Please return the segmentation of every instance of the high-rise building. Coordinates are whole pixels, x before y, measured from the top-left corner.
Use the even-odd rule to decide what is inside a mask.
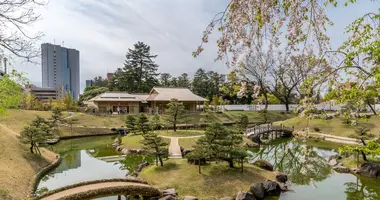
[[[86,80],[86,87],[89,87],[93,85],[93,80]]]
[[[63,47],[59,45],[54,45],[49,43],[45,43],[41,45],[42,61],[42,87],[47,88],[59,88],[58,97],[62,97],[69,92],[74,99],[78,99],[80,91],[80,76],[79,55],[79,51],[75,49],[70,49]]]

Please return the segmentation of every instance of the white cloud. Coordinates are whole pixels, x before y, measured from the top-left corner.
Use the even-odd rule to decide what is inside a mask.
[[[57,45],[64,41],[64,46],[80,50],[81,78],[81,91],[84,87],[85,80],[99,75],[104,77],[107,72],[112,72],[117,68],[123,66],[124,58],[128,48],[132,48],[134,43],[141,41],[151,46],[151,52],[158,55],[156,62],[160,65],[159,72],[168,72],[175,75],[185,72],[191,75],[200,67],[225,73],[229,71],[223,62],[213,62],[217,52],[215,40],[211,40],[200,57],[195,59],[190,55],[200,43],[202,32],[214,15],[225,8],[228,0],[117,0],[53,0],[41,10],[43,18],[34,25],[34,29],[43,31],[46,35],[40,43],[55,41]],[[15,62],[15,68],[28,73],[28,77],[35,83],[41,83],[41,70],[40,66],[19,63]],[[347,13],[347,9],[337,12],[332,12],[332,18],[337,26],[331,36],[341,38],[341,34],[336,34],[338,28],[343,32],[340,20],[346,25],[361,13],[356,12],[357,16],[349,15],[350,21],[345,20]],[[357,3],[362,9],[349,8],[350,10],[367,11],[369,6],[365,3]]]

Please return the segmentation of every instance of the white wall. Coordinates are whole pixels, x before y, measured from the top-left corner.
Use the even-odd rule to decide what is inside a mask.
[[[228,110],[232,111],[235,110],[254,111],[258,111],[264,109],[265,105],[224,105],[222,106],[218,106],[218,109],[221,110]],[[316,105],[318,109],[323,110],[329,110],[336,111],[340,109],[343,105],[337,105],[323,104],[320,104]],[[277,111],[286,111],[286,109],[285,104],[270,104],[272,105],[268,105],[268,110]],[[297,105],[298,104],[290,104],[289,106],[289,110],[294,110]],[[376,110],[380,110],[380,104],[376,104],[375,107]],[[370,109],[367,105],[367,111],[371,112],[370,111]],[[213,107],[212,105],[209,106]],[[201,108],[203,107],[202,105]]]

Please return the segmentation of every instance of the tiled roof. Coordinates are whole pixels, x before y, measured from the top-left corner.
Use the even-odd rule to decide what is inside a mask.
[[[138,97],[140,96],[133,95],[126,92],[105,92],[95,97],[88,101],[145,101],[145,99],[142,99]]]

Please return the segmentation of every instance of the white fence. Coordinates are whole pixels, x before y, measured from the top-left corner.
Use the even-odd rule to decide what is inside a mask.
[[[218,108],[216,109],[223,111],[235,111],[239,110],[246,111],[259,111],[264,109],[266,105],[221,105],[216,107]],[[340,110],[343,105],[339,105],[321,104],[316,105],[316,106],[319,110],[334,111]],[[268,110],[277,111],[286,111],[286,107],[285,104],[271,104],[269,105],[268,106]],[[289,108],[290,111],[294,110],[297,105],[298,104],[291,104],[290,103]],[[380,110],[380,104],[375,104],[377,105],[372,105],[375,109],[376,110]],[[367,111],[370,111],[370,107],[368,106],[366,107]],[[212,105],[209,106],[213,107]]]

